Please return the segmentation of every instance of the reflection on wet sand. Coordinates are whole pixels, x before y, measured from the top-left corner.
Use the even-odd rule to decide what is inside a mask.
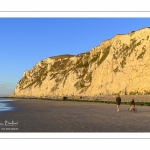
[[[12,108],[9,102],[10,101],[14,101],[12,100],[0,99],[0,112],[3,111],[11,111],[15,108],[13,106]]]

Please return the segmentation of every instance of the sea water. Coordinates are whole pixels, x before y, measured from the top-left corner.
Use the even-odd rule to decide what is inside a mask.
[[[12,107],[10,102],[14,100],[11,99],[3,98],[0,98],[0,112],[5,111],[10,111],[14,110],[14,107]]]

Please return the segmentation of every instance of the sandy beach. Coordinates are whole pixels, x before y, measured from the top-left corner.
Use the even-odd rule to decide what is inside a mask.
[[[14,108],[13,110],[9,111],[0,111],[0,132],[150,132],[150,106],[136,106],[138,112],[136,113],[132,112],[128,112],[129,105],[120,105],[120,112],[116,111],[116,104],[106,104],[90,102],[84,102],[62,101],[47,100],[27,99],[14,99],[14,101],[7,102],[10,106]]]

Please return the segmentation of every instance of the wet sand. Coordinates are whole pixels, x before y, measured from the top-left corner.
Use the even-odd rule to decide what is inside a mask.
[[[13,111],[0,111],[0,132],[150,132],[150,106],[136,106],[138,112],[136,113],[132,112],[128,112],[129,105],[120,105],[120,112],[116,111],[116,104],[106,104],[90,102],[83,102],[61,101],[48,100],[26,99],[17,99],[8,103],[15,108]],[[9,126],[1,125],[6,121],[12,124],[12,122],[17,123],[13,126]]]

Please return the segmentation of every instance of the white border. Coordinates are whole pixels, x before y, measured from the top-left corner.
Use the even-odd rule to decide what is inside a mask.
[[[150,17],[149,5],[148,0],[147,1],[143,0],[142,2],[138,1],[133,1],[107,0],[103,1],[95,0],[74,0],[76,1],[70,0],[50,0],[52,1],[46,0],[6,0],[4,1],[0,1],[0,18],[63,18],[78,18],[76,17],[83,18],[99,18],[97,17],[106,18],[112,18],[114,17],[119,18],[123,18],[127,17],[130,18],[132,17],[137,18],[141,17],[143,18]],[[3,139],[18,139],[16,138],[23,139],[37,139],[37,138],[41,139],[45,138],[56,139],[54,138],[61,139],[68,139],[66,138],[73,139],[109,139],[138,139],[136,138],[144,139],[148,139],[150,138],[150,134],[148,133],[121,133],[123,132],[115,133],[116,132],[108,133],[48,133],[50,132],[44,133],[11,133],[3,132],[5,133],[0,133],[0,138]],[[33,12],[33,11],[37,11],[38,12]],[[14,11],[16,12],[11,12]]]
[[[100,11],[98,10],[105,11],[129,11],[149,11],[149,1],[147,0],[141,0],[143,1],[137,0],[135,1],[129,0],[124,1],[120,0],[1,0],[0,3],[0,10],[3,11]]]
[[[148,133],[136,133],[138,132],[132,133],[128,133],[124,132],[114,133],[116,132],[109,133],[105,132],[107,133],[101,132],[103,133],[98,132],[92,133],[83,133],[85,132],[77,133],[66,133],[60,132],[52,133],[46,132],[48,133],[39,133],[41,132],[33,133],[28,133],[30,132],[22,133],[10,133],[4,132],[6,133],[0,133],[0,140],[1,138],[4,139],[45,139],[43,138],[52,139],[150,139],[150,134]]]
[[[113,17],[120,18],[133,18],[131,17],[137,18],[141,18],[139,17],[145,18],[149,18],[150,16],[150,12],[119,12],[102,12],[98,11],[100,12],[0,12],[0,17],[3,18],[42,18],[40,17],[45,18],[77,18],[75,17],[82,18],[99,18],[97,17],[106,18],[115,18]]]

